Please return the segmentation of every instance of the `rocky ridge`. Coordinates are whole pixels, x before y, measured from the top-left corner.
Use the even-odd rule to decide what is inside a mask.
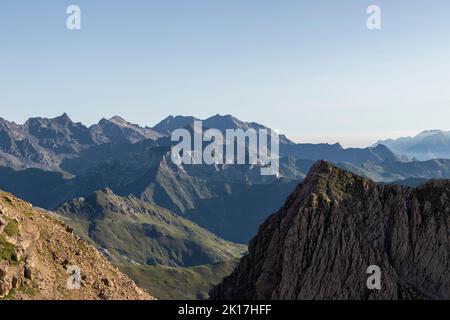
[[[413,189],[396,185],[381,185],[338,168],[322,160],[314,165],[306,179],[287,200],[283,207],[260,227],[258,234],[250,243],[249,254],[242,259],[237,269],[210,293],[212,299],[354,299],[358,300],[375,299],[450,299],[450,180],[431,181]],[[381,268],[381,290],[370,290],[367,286],[367,268],[373,264]]]

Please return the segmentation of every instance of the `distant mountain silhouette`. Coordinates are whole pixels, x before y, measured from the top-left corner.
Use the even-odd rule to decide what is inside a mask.
[[[432,130],[427,130],[413,137],[407,137],[399,138],[395,140],[391,139],[383,141],[380,141],[376,144],[384,144],[396,153],[405,155],[412,158],[422,161],[434,159],[450,159],[450,131]]]
[[[291,156],[298,159],[321,160],[325,160],[333,162],[348,162],[357,165],[361,165],[366,162],[379,163],[386,161],[401,161],[401,158],[396,155],[387,147],[381,144],[380,144],[375,147],[366,148],[362,149],[358,148],[351,148],[345,149],[339,144],[282,144],[280,147],[280,154],[286,156]]]

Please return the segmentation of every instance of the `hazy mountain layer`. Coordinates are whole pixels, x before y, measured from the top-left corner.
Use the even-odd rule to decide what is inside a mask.
[[[404,137],[393,140],[393,139],[378,142],[377,144],[383,144],[385,145],[395,152],[408,156],[410,158],[414,158],[418,160],[423,161],[434,159],[450,159],[450,132],[438,130],[427,130],[413,137]]]

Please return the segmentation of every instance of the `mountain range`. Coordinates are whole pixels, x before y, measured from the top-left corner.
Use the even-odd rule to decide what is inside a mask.
[[[413,137],[404,137],[396,139],[391,139],[383,141],[379,141],[376,145],[381,144],[385,145],[395,152],[406,156],[412,159],[423,161],[434,159],[450,159],[450,132],[439,130],[426,130]]]
[[[142,127],[132,124],[117,116],[89,127],[71,121],[67,114],[53,119],[33,118],[20,125],[0,119],[0,188],[13,193],[22,198],[48,210],[53,210],[63,203],[78,197],[86,197],[107,187],[120,196],[132,195],[139,199],[153,203],[185,217],[225,239],[245,244],[254,234],[258,225],[272,212],[276,210],[283,201],[293,190],[296,184],[304,178],[315,161],[326,160],[340,167],[378,182],[408,184],[421,182],[425,179],[450,177],[450,160],[436,159],[425,161],[408,161],[382,144],[363,149],[353,148],[346,149],[338,144],[297,144],[280,134],[280,177],[263,177],[256,166],[242,165],[212,166],[206,165],[186,166],[173,164],[170,157],[171,142],[169,134],[178,128],[189,128],[197,118],[190,116],[171,116],[152,127]],[[225,116],[216,115],[203,121],[204,128],[213,127],[223,131],[227,129],[267,129],[265,125],[244,122],[229,115]],[[254,198],[261,199],[255,208]]]
[[[297,144],[280,134],[280,171],[278,176],[260,176],[260,165],[175,165],[171,159],[171,133],[177,129],[192,129],[197,118],[190,116],[171,116],[151,127],[142,127],[115,116],[88,127],[72,121],[66,113],[54,119],[32,118],[21,125],[0,119],[0,188],[44,209],[53,211],[87,241],[93,245],[116,266],[158,298],[179,298],[188,299],[207,298],[209,289],[231,271],[246,249],[246,245],[269,215],[278,210],[286,199],[305,178],[316,161],[325,160],[337,167],[365,177],[384,185],[401,184],[405,186],[416,186],[430,179],[450,178],[450,159],[415,160],[405,153],[389,147],[389,143],[380,143],[368,148],[344,148],[338,144]],[[224,132],[228,129],[270,129],[258,123],[241,121],[232,116],[215,115],[203,121],[203,128],[214,128]]]

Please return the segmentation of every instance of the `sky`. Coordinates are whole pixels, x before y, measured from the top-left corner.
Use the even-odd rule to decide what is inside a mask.
[[[414,134],[426,129],[450,130],[450,2],[446,0],[341,0],[302,1],[298,0],[80,0],[42,0],[38,1],[2,0],[0,6],[0,117],[20,123],[33,116],[53,117],[66,112],[74,120],[90,125],[105,117],[119,115],[133,123],[150,126],[169,115],[192,115],[203,118],[218,114],[231,114],[242,120],[258,122],[279,130],[298,142],[339,142],[345,146],[367,146],[380,139]],[[67,7],[73,3],[81,8],[81,30],[66,29]],[[381,30],[369,30],[366,25],[368,5],[378,5],[381,9]]]

